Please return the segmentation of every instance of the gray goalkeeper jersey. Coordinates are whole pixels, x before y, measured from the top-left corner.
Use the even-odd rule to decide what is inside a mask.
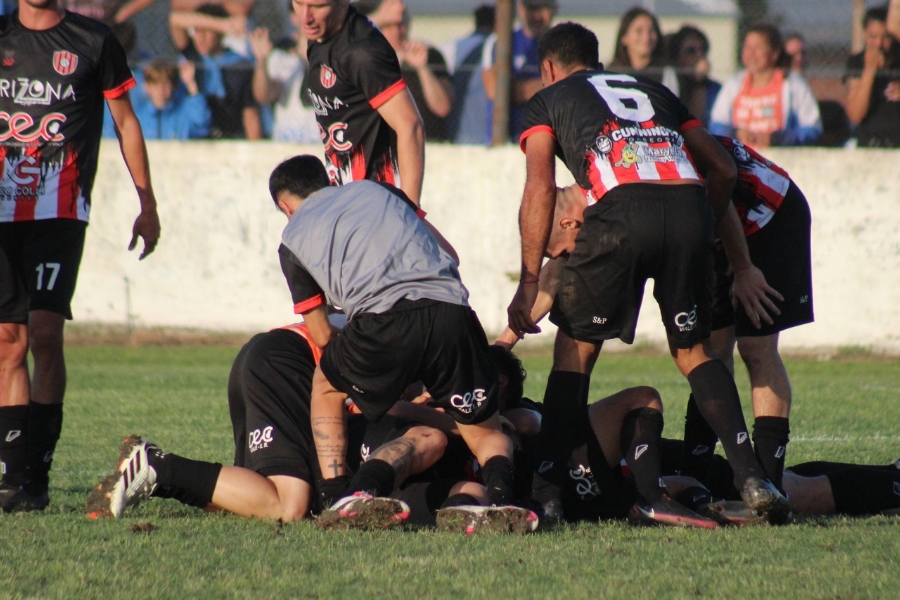
[[[328,303],[342,307],[350,320],[362,313],[384,313],[401,300],[429,299],[467,307],[468,292],[460,280],[457,263],[442,249],[416,213],[414,206],[385,185],[365,180],[323,189],[311,195],[291,217],[282,237],[282,242],[323,291]]]

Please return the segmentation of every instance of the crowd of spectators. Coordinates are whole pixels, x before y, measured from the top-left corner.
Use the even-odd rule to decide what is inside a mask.
[[[702,29],[688,23],[665,35],[655,14],[639,6],[630,9],[621,16],[608,70],[646,76],[665,84],[713,133],[732,136],[753,146],[842,145],[848,140],[863,147],[900,147],[900,44],[897,40],[900,16],[890,16],[887,5],[867,9],[864,19],[865,49],[847,59],[844,81],[847,92],[844,101],[818,101],[804,76],[809,63],[809,51],[802,32],[781,33],[773,23],[759,23],[748,28],[741,41],[741,70],[722,84],[710,78],[710,40]],[[281,0],[291,26],[272,26],[289,34],[276,39],[273,29],[253,26],[262,20],[253,11],[263,0],[170,0],[169,34],[179,57],[143,57],[135,52],[137,36],[130,19],[156,0],[65,0],[66,8],[110,25],[134,59],[135,75],[141,85],[132,92],[136,112],[149,139],[271,139],[284,142],[317,143],[321,140],[312,103],[303,91],[307,76],[306,45],[290,0]],[[354,5],[380,29],[396,52],[405,79],[423,119],[428,141],[464,144],[490,144],[496,85],[494,7],[488,3],[475,9],[473,32],[438,47],[409,37],[411,15],[403,0],[355,0]],[[558,0],[517,0],[512,52],[510,142],[521,134],[521,108],[541,86],[536,44],[559,12]],[[0,13],[15,10],[14,0],[0,0]],[[115,134],[109,118],[105,134]]]

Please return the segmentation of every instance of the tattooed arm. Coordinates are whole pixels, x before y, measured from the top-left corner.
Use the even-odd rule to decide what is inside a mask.
[[[331,479],[346,474],[345,460],[347,444],[343,405],[346,395],[333,387],[318,366],[313,377],[311,405],[311,422],[314,441],[323,479]]]

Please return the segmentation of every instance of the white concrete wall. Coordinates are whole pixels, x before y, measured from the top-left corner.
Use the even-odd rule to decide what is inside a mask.
[[[276,252],[285,218],[275,210],[266,190],[269,171],[281,160],[297,152],[320,154],[320,148],[263,143],[149,143],[154,186],[161,205],[162,237],[158,250],[143,262],[125,251],[138,203],[115,143],[103,143],[92,214],[74,308],[76,320],[144,326],[170,325],[241,331],[260,330],[293,321],[291,300],[279,268]],[[768,151],[769,157],[787,169],[806,193],[812,208],[816,323],[785,332],[783,345],[790,347],[865,346],[900,354],[900,174],[897,168],[900,151],[802,149]],[[471,301],[488,332],[499,332],[505,324],[505,309],[515,289],[519,262],[517,212],[524,179],[524,160],[518,148],[450,147],[428,146],[423,208],[460,253],[462,278],[471,292]],[[653,299],[648,293],[638,331],[638,342],[662,342],[663,331]],[[561,186],[573,180],[560,164],[558,171]]]

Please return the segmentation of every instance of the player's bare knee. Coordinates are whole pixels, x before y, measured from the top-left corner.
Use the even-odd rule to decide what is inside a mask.
[[[660,394],[655,388],[648,386],[638,386],[629,390],[628,400],[630,405],[628,409],[650,408],[662,412],[663,406]]]
[[[489,504],[489,499],[487,491],[483,485],[476,482],[468,481],[461,481],[453,486],[448,495],[466,494],[476,499],[480,504],[485,505]]]
[[[7,368],[14,368],[24,364],[28,350],[28,335],[26,327],[23,325],[12,323],[0,323],[0,366]]]

